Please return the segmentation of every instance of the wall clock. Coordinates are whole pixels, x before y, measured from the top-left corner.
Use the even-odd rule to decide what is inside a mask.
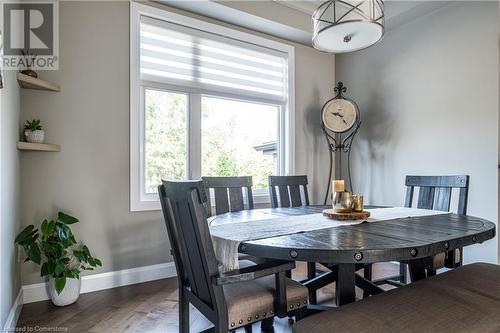
[[[333,132],[338,133],[343,133],[348,131],[353,128],[358,118],[358,111],[356,106],[352,102],[345,99],[332,99],[325,104],[322,111],[322,120],[325,127]]]
[[[344,94],[348,89],[339,81],[334,89],[335,96],[325,103],[321,111],[321,126],[324,132],[328,145],[330,153],[330,165],[329,180],[327,184],[327,188],[324,203],[326,204],[328,200],[330,188],[330,184],[333,174],[333,161],[336,157],[336,163],[337,179],[343,179],[342,174],[342,157],[343,153],[347,154],[347,183],[351,193],[353,192],[352,185],[350,167],[350,156],[352,144],[355,136],[361,124],[359,110],[355,102],[345,97]],[[340,154],[335,155],[336,151]]]

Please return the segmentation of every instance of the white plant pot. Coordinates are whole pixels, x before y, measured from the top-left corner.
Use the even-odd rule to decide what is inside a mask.
[[[65,286],[59,295],[55,289],[54,278],[49,278],[49,291],[53,304],[57,306],[64,306],[72,304],[78,300],[80,294],[81,286],[81,280],[79,279],[67,278]]]
[[[45,134],[44,130],[37,130],[33,131],[29,130],[25,130],[25,135],[27,142],[34,143],[43,143],[45,138]]]

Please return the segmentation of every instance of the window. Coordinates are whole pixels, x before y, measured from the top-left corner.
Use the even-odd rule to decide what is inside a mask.
[[[287,45],[137,3],[131,2],[131,166],[131,211],[160,209],[157,188],[162,179],[197,179],[203,176],[228,176],[253,175],[257,203],[268,201],[267,186],[267,177],[272,174],[293,174],[293,48]]]

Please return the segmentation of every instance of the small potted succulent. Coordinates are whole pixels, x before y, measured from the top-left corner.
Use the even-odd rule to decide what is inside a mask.
[[[80,294],[81,283],[80,276],[81,271],[86,270],[91,270],[98,266],[102,266],[101,261],[91,255],[87,246],[77,242],[69,226],[80,221],[74,217],[59,211],[56,219],[52,220],[45,219],[41,224],[40,229],[38,229],[33,225],[29,225],[20,232],[14,242],[22,247],[26,256],[25,262],[31,261],[41,266],[41,277],[49,277],[49,292],[53,303],[57,306],[63,306],[75,303]]]
[[[24,133],[27,142],[34,143],[43,143],[45,138],[45,133],[43,129],[42,130],[41,121],[38,119],[34,119],[32,120],[27,120],[27,124],[24,127],[25,132]]]
[[[24,58],[24,62],[26,65],[26,69],[19,71],[23,74],[36,78],[38,77],[38,75],[35,71],[31,69],[37,57],[37,55],[32,53],[27,50],[23,50],[22,52],[21,50],[22,55]]]

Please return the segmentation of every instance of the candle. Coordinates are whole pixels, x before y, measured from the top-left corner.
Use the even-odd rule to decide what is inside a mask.
[[[343,180],[335,180],[333,181],[332,182],[333,192],[344,192],[345,190],[345,181]]]
[[[353,210],[357,212],[362,212],[364,209],[363,200],[363,196],[361,195],[353,195],[353,203],[354,205]]]

